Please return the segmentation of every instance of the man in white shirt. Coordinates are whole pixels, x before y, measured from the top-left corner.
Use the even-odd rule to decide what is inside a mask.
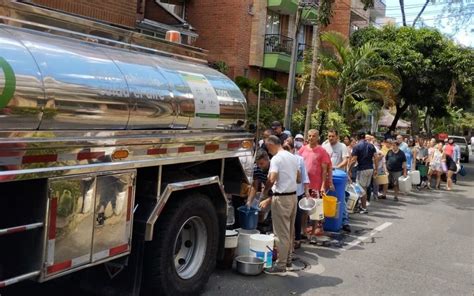
[[[275,265],[271,268],[264,271],[268,274],[279,275],[286,275],[286,268],[291,266],[291,256],[294,237],[294,225],[297,207],[297,198],[296,194],[297,184],[301,182],[301,177],[297,158],[289,152],[283,149],[279,138],[272,135],[265,142],[267,149],[273,156],[271,160],[267,184],[272,186],[273,196],[261,202],[259,207],[264,208],[271,204],[273,229],[276,236],[276,243],[279,255]]]
[[[328,140],[322,146],[326,151],[329,155],[331,159],[332,167],[338,169],[346,170],[349,159],[349,155],[348,151],[347,146],[339,141],[339,136],[337,130],[332,129],[328,131]],[[342,229],[347,232],[351,232],[349,224],[349,216],[346,207],[343,211],[343,217],[342,219],[343,225]]]
[[[344,170],[346,170],[347,164],[348,164],[349,156],[348,150],[345,144],[339,142],[339,137],[337,131],[333,129],[328,131],[328,141],[321,146],[326,150],[329,155],[331,159],[332,167]]]
[[[298,202],[305,196],[310,196],[309,189],[309,177],[307,173],[303,157],[297,154],[294,146],[291,141],[286,143],[282,146],[285,150],[295,155],[298,160],[298,164],[301,177],[301,183],[297,184],[297,188],[296,193]],[[305,212],[297,206],[297,211],[295,221],[295,236],[294,249],[297,249],[301,247],[302,231],[305,228],[306,224],[303,218]]]

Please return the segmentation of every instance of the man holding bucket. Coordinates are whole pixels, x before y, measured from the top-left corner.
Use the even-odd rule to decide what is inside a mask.
[[[304,146],[297,152],[303,157],[310,181],[309,188],[320,195],[324,195],[327,189],[334,189],[332,182],[332,166],[330,157],[326,150],[319,145],[319,132],[314,129],[308,130],[308,144]],[[318,235],[323,233],[321,221],[313,225],[312,235]]]
[[[270,164],[268,179],[268,184],[272,186],[273,196],[261,202],[259,207],[264,208],[271,204],[273,229],[276,236],[276,244],[279,254],[276,264],[271,268],[264,271],[268,274],[277,275],[286,275],[286,268],[291,266],[292,259],[291,256],[294,237],[294,226],[297,207],[297,198],[296,194],[297,184],[301,182],[301,177],[298,165],[298,160],[294,155],[283,149],[279,138],[272,135],[265,142],[268,149],[269,153],[273,155]]]

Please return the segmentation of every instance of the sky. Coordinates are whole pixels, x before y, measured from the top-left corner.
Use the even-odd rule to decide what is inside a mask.
[[[416,25],[423,24],[430,27],[434,27],[449,36],[461,45],[474,47],[474,0],[431,0]],[[405,10],[407,25],[411,25],[425,2],[425,0],[405,0]],[[386,6],[386,16],[395,18],[398,25],[402,25],[402,16],[401,16],[399,0],[385,0]],[[459,24],[459,30],[454,29],[456,22]],[[446,4],[452,2],[458,2],[451,5],[451,12],[449,4]]]

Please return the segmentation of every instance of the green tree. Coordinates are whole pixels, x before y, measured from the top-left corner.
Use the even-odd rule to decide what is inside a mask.
[[[337,111],[333,111],[325,112],[320,109],[312,112],[309,127],[320,130],[323,136],[328,129],[336,129],[341,136],[349,135],[351,134],[349,126],[346,123],[344,117],[340,115]],[[305,108],[294,111],[292,118],[292,131],[294,131],[294,134],[299,133],[304,129],[306,118],[305,119],[306,110]],[[321,121],[321,117],[325,117],[323,121]],[[323,113],[327,115],[322,116]]]
[[[345,118],[350,125],[356,121],[355,114],[362,113],[366,115],[377,106],[387,105],[391,104],[394,94],[398,91],[400,84],[400,80],[398,76],[390,67],[383,65],[373,66],[372,59],[376,56],[378,48],[369,43],[362,47],[355,49],[351,48],[347,39],[341,34],[334,32],[327,32],[322,34],[321,38],[330,48],[320,53],[320,65],[317,74],[317,86],[321,93],[321,97],[317,104],[317,108],[327,112],[337,110]],[[305,63],[305,72],[300,79],[298,84],[301,88],[310,76],[308,73],[311,69],[306,58]],[[324,113],[320,115],[324,118]]]
[[[262,104],[260,110],[259,127],[260,131],[271,127],[271,123],[276,120],[282,121],[284,114],[284,109],[282,104]],[[256,122],[257,118],[257,105],[250,105],[248,111],[248,122]]]
[[[281,99],[285,98],[286,89],[279,84],[274,80],[270,78],[266,78],[260,81],[255,80],[240,76],[235,77],[235,82],[240,89],[245,95],[248,99],[249,92],[252,91],[256,96],[258,93],[258,86],[261,82],[262,89],[261,89],[264,99]]]
[[[425,28],[419,29],[411,27],[402,27],[386,26],[381,29],[371,27],[360,30],[354,33],[351,38],[351,44],[357,48],[363,48],[367,42],[380,48],[376,56],[371,57],[371,64],[376,65],[383,65],[392,67],[398,71],[402,81],[402,85],[396,99],[396,112],[394,120],[391,125],[390,130],[395,130],[397,122],[410,106],[415,106],[421,109],[425,109],[428,116],[433,117],[442,117],[448,114],[447,107],[452,103],[459,107],[469,107],[472,103],[472,99],[465,90],[472,84],[474,56],[472,49],[461,48],[443,36],[437,30]],[[462,100],[455,101],[458,92],[467,93]]]

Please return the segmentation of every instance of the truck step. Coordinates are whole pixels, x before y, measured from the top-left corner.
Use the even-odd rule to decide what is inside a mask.
[[[30,230],[43,227],[44,223],[40,222],[36,223],[34,223],[23,225],[12,227],[1,229],[0,230],[0,236],[10,234],[27,231]]]
[[[33,278],[39,276],[40,272],[39,270],[37,271],[35,271],[23,274],[4,280],[0,280],[0,288],[2,288],[19,282],[25,280]]]

